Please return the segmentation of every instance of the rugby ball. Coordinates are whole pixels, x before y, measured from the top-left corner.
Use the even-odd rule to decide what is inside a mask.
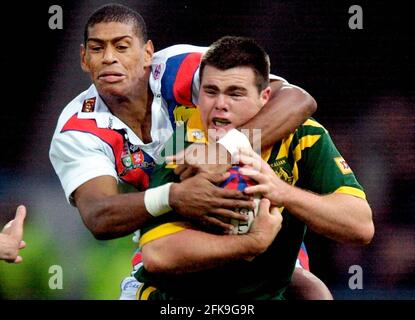
[[[234,227],[232,234],[246,234],[249,230],[257,214],[259,205],[260,198],[259,194],[254,196],[255,205],[255,209],[247,208],[235,208],[235,211],[241,214],[248,216],[248,221],[243,221],[235,219],[230,219],[230,222]],[[239,166],[234,166],[227,171],[230,172],[230,177],[220,184],[221,188],[243,191],[246,187],[255,185],[258,183],[249,177],[242,175],[239,171]]]

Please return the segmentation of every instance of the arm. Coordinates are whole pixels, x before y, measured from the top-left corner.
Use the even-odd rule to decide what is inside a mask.
[[[115,170],[113,160],[111,160],[112,150],[106,150],[108,146],[93,135],[77,132],[65,132],[53,138],[50,155],[51,161],[60,179],[68,199],[72,197],[86,226],[97,239],[110,239],[125,236],[135,231],[153,217],[147,212],[144,200],[145,192],[120,193],[117,182],[117,174]],[[237,218],[241,216],[228,209],[240,206],[249,206],[250,202],[238,199],[248,198],[240,192],[233,190],[225,190],[216,186],[212,183],[225,180],[227,176],[210,178],[199,176],[183,184],[174,184],[167,201],[172,208],[185,216],[195,217],[210,223],[218,222],[219,226],[224,226],[219,220],[213,220],[205,214],[209,212],[214,212],[220,216]],[[189,201],[185,203],[181,202],[184,194]],[[163,185],[169,181],[163,181],[158,185]],[[193,190],[189,197],[189,190]],[[188,208],[197,210],[189,211]]]
[[[294,132],[296,128],[311,116],[317,110],[317,104],[313,97],[304,90],[299,87],[280,81],[272,81],[270,85],[272,89],[272,96],[268,102],[255,117],[248,121],[241,129],[261,129],[261,141],[262,150],[266,149],[272,146],[277,142]],[[257,145],[258,141],[251,141],[253,146]]]
[[[16,211],[16,214],[14,219],[8,223],[7,223],[0,234],[0,260],[5,260],[12,263],[19,263],[23,260],[21,256],[19,256],[19,250],[25,248],[26,244],[22,239],[23,237],[23,228],[24,220],[26,216],[26,208],[23,206],[19,206]]]
[[[265,251],[267,247],[271,244],[281,227],[282,218],[280,212],[275,208],[269,212],[270,205],[269,201],[264,199],[261,202],[258,214],[251,228],[250,232],[244,235],[217,235],[211,234],[197,230],[189,229],[162,237],[144,244],[142,250],[144,266],[150,272],[160,273],[179,274],[204,270],[216,267],[232,261],[244,259],[250,259]]]
[[[370,242],[374,233],[374,229],[371,210],[366,200],[349,194],[333,193],[325,195],[321,195],[310,192],[291,185],[281,180],[261,157],[250,150],[244,150],[240,160],[244,163],[254,164],[256,168],[260,168],[259,171],[246,168],[241,168],[241,173],[251,177],[257,181],[258,185],[246,188],[244,193],[251,194],[259,192],[265,197],[269,199],[273,205],[284,207],[314,231],[335,240],[342,242],[350,242],[362,244],[366,244]]]
[[[101,176],[88,181],[75,190],[74,199],[85,224],[97,239],[110,239],[125,236],[140,228],[153,217],[147,211],[144,200],[145,192],[119,193],[115,178],[108,176]],[[246,196],[234,190],[228,190],[217,187],[213,184],[226,179],[226,175],[209,177],[205,175],[198,175],[180,183],[175,183],[170,187],[169,205],[179,213],[187,217],[199,219],[207,223],[215,224],[223,228],[230,227],[219,220],[205,214],[213,213],[226,218],[239,218],[243,217],[230,210],[240,205],[245,206],[253,206],[252,201],[245,200]]]
[[[287,291],[285,293],[285,297],[289,300],[333,300],[333,297],[329,290],[322,280],[321,280],[311,272],[300,267],[296,267],[294,271],[290,285],[287,287]]]

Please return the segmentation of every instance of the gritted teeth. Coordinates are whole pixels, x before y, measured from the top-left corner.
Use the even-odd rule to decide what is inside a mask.
[[[231,123],[229,120],[221,118],[213,118],[212,122],[213,122],[215,126],[225,126]]]

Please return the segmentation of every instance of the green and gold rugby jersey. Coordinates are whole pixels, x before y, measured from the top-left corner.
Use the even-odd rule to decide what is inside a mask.
[[[207,271],[191,273],[181,276],[162,276],[148,273],[143,267],[136,273],[136,278],[145,284],[138,293],[139,299],[244,299],[282,299],[285,289],[290,282],[299,250],[307,227],[286,209],[281,208],[283,217],[282,227],[276,238],[267,251],[250,262],[246,261],[232,262],[225,266]],[[295,132],[262,155],[279,177],[287,183],[319,194],[340,193],[348,194],[365,199],[365,194],[353,173],[334,145],[326,129],[313,119],[309,119],[298,128]],[[174,211],[153,220],[142,229],[140,244],[142,246],[151,241],[193,227]],[[205,137],[199,114],[195,113],[183,126],[178,128],[173,137],[166,146],[166,155],[173,154],[195,142],[205,143]],[[173,171],[174,167],[162,164],[156,167],[152,174],[150,186],[157,186],[172,181],[179,181]]]

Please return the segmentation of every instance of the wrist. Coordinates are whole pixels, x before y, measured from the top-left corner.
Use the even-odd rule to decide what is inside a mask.
[[[149,189],[145,191],[144,199],[144,203],[147,211],[152,216],[156,217],[168,212],[173,208],[169,205],[170,195],[170,190],[172,183],[168,183],[161,186],[154,188]]]
[[[180,189],[180,184],[178,183],[172,183],[170,187],[169,197],[168,202],[169,202],[169,206],[174,210],[176,210],[178,206],[177,201],[180,197],[178,196]]]
[[[222,138],[218,140],[218,144],[222,145],[229,153],[231,156],[233,160],[236,155],[237,155],[240,149],[244,148],[248,149],[252,148],[249,140],[247,136],[238,130],[237,129],[233,129],[229,131],[222,137]]]

